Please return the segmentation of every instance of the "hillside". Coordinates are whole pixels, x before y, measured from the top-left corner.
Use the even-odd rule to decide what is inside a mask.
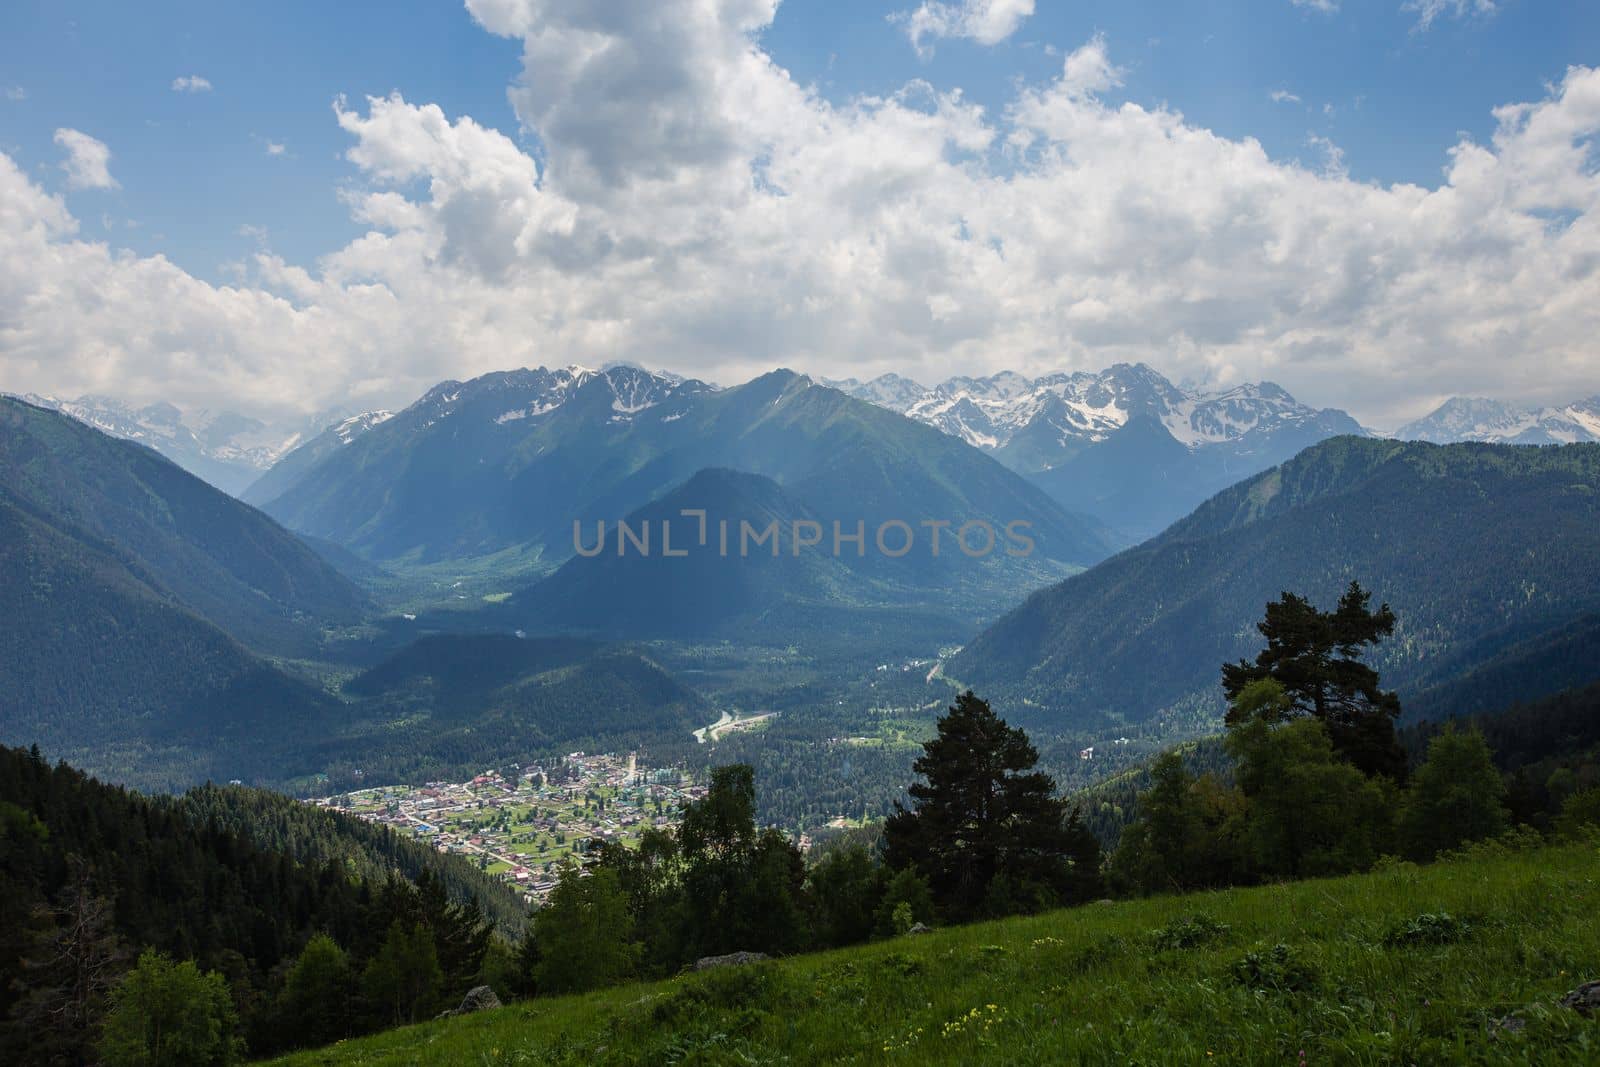
[[[106,552],[134,579],[249,645],[276,652],[302,654],[314,645],[321,625],[354,622],[366,606],[364,594],[312,550],[260,512],[227,496],[145,447],[110,437],[65,415],[0,396],[0,493],[18,508],[67,537]]]
[[[1069,569],[1102,559],[1115,545],[1097,524],[1066,512],[1039,490],[974,448],[923,425],[782,370],[729,390],[618,365],[598,373],[582,369],[515,371],[437,387],[414,405],[323,457],[262,506],[295,530],[344,544],[370,559],[421,563],[484,557],[515,547],[555,565],[572,555],[572,522],[617,521],[708,467],[731,468],[771,478],[798,501],[823,517],[867,522],[986,518],[998,527],[1015,520],[1032,522],[1040,560]]]
[[[0,493],[0,742],[34,744],[103,776],[159,788],[178,788],[211,777],[226,779],[241,771],[227,756],[265,736],[302,735],[329,713],[335,702],[314,688],[277,670],[214,626],[139,579],[115,548],[60,531]]]
[[[242,500],[258,507],[276,498],[292,486],[302,475],[371,429],[393,417],[391,412],[380,410],[342,419],[299,444],[257,475],[239,495]]]
[[[514,937],[526,914],[518,895],[461,857],[441,855],[423,842],[338,814],[251,789],[208,787],[180,797],[145,796],[100,782],[65,764],[53,764],[20,749],[0,748],[0,1059],[17,1063],[80,1061],[68,1050],[93,1037],[61,1016],[99,998],[98,984],[132,964],[126,951],[151,947],[227,971],[256,1048],[276,1048],[269,997],[277,976],[316,930],[337,932],[353,943],[388,924],[397,895],[393,877],[429,881],[441,900],[471,901]],[[65,980],[57,950],[71,956]]]
[[[511,606],[520,625],[560,627],[635,638],[729,639],[816,648],[869,640],[879,656],[914,652],[965,639],[983,618],[986,584],[1007,582],[1004,532],[992,557],[979,564],[948,545],[935,557],[929,541],[897,558],[879,552],[870,527],[863,550],[845,542],[837,556],[832,549],[832,520],[806,506],[769,478],[730,470],[708,468],[624,519],[634,536],[648,527],[653,539],[649,556],[632,541],[621,544],[618,524],[608,522],[603,543],[591,527],[584,535],[592,557],[571,558],[553,575],[515,597]],[[813,530],[822,543],[806,546],[798,538]],[[706,514],[705,543],[701,544],[697,511]],[[901,534],[893,533],[885,543],[899,552]],[[1047,581],[1051,571],[1039,567],[1037,581]],[[856,524],[841,519],[841,529],[850,533]],[[674,557],[665,556],[664,528]],[[776,528],[764,544],[753,538]]]
[[[358,769],[367,784],[478,773],[486,766],[501,766],[558,751],[624,751],[654,740],[688,739],[691,731],[716,717],[705,700],[640,651],[624,646],[559,638],[546,639],[491,635],[434,635],[418,640],[344,685],[344,695],[356,699],[337,720],[325,723],[321,731],[279,748],[270,781],[282,782],[318,772],[331,776],[326,788],[350,788]]]
[[[1369,875],[1111,904],[940,931],[850,949],[566,998],[538,1000],[479,1015],[429,1023],[286,1058],[285,1065],[511,1063],[581,1064],[806,1062],[956,1064],[1449,1062],[1575,1064],[1591,1063],[1600,1023],[1556,1004],[1562,994],[1595,977],[1600,938],[1588,897],[1600,868],[1592,846],[1568,846],[1512,853],[1489,846],[1466,858],[1419,868],[1403,863]],[[1459,927],[1429,922],[1441,913],[1464,921]]]
[[[1029,598],[947,664],[946,674],[1005,700],[1031,700],[1037,721],[1070,724],[1143,721],[1157,715],[1198,714],[1201,726],[1216,709],[1218,666],[1258,651],[1260,639],[1254,628],[1266,603],[1289,589],[1329,606],[1353,578],[1391,605],[1401,621],[1373,661],[1403,697],[1449,680],[1434,669],[1453,662],[1462,674],[1472,663],[1454,658],[1477,642],[1493,638],[1505,644],[1559,631],[1600,604],[1600,445],[1576,445],[1549,449],[1471,444],[1440,446],[1345,437],[1314,446],[1282,465],[1222,492],[1159,537]]]

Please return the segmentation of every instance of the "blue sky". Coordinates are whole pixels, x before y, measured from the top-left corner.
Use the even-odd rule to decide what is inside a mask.
[[[0,16],[0,88],[25,92],[0,110],[0,144],[26,162],[46,186],[59,185],[54,129],[75,127],[112,146],[118,190],[85,192],[73,199],[88,232],[146,253],[163,252],[192,272],[213,279],[261,240],[243,227],[261,227],[274,249],[301,263],[339,247],[359,232],[337,194],[353,172],[343,155],[350,141],[332,119],[332,100],[400,92],[520,138],[506,89],[518,70],[518,43],[486,33],[459,3],[414,1],[401,5],[309,2],[258,4],[11,1]],[[956,87],[990,110],[1004,110],[1017,81],[1043,83],[1058,71],[1060,54],[1103,32],[1128,72],[1119,96],[1150,104],[1167,103],[1197,123],[1232,138],[1255,137],[1278,159],[1320,159],[1306,139],[1314,134],[1337,142],[1354,178],[1437,184],[1447,151],[1462,130],[1486,138],[1497,104],[1534,97],[1569,65],[1600,60],[1600,3],[1520,0],[1487,17],[1441,17],[1424,33],[1398,0],[1347,0],[1332,14],[1280,0],[1214,4],[1039,1],[1035,13],[1013,37],[993,47],[958,38],[936,42],[931,56],[919,57],[890,16],[913,5],[852,0],[786,0],[762,40],[775,61],[831,99],[891,94],[913,78]],[[208,92],[174,92],[174,78],[207,78]]]
[[[397,396],[463,363],[453,344],[484,336],[485,300],[523,311],[526,288],[575,287],[518,328],[530,343],[472,357],[466,367],[613,355],[735,377],[766,362],[788,362],[832,373],[902,370],[923,378],[1016,366],[1031,370],[1143,357],[1174,376],[1221,382],[1269,374],[1299,389],[1328,389],[1358,369],[1340,353],[1363,352],[1363,369],[1405,358],[1416,373],[1382,370],[1404,385],[1385,402],[1345,392],[1311,399],[1405,415],[1451,392],[1487,391],[1536,401],[1600,389],[1593,361],[1573,348],[1588,322],[1535,322],[1550,306],[1500,311],[1470,334],[1486,347],[1469,372],[1442,365],[1428,353],[1463,325],[1441,308],[1431,324],[1400,323],[1375,284],[1345,278],[1313,312],[1264,291],[1276,321],[1255,322],[1204,282],[1167,296],[1165,306],[1193,309],[1145,335],[1109,320],[1149,321],[1149,312],[1118,308],[1116,293],[1164,286],[1181,251],[1129,241],[1114,265],[1106,245],[1082,251],[1048,307],[1010,308],[1016,277],[978,291],[963,280],[984,273],[971,263],[926,282],[926,306],[905,304],[906,287],[886,286],[844,342],[831,324],[847,290],[808,297],[820,320],[768,329],[756,313],[805,257],[900,242],[896,270],[913,260],[896,192],[867,208],[861,225],[825,248],[799,221],[796,195],[785,255],[740,268],[771,280],[771,292],[730,294],[727,307],[664,286],[654,319],[576,286],[599,276],[579,233],[591,223],[608,251],[601,266],[633,278],[615,250],[648,246],[653,267],[694,254],[665,233],[620,235],[622,192],[682,215],[677,228],[763,226],[772,201],[725,220],[711,171],[700,174],[705,202],[689,206],[659,175],[721,165],[665,143],[641,144],[637,165],[588,181],[580,168],[650,129],[711,129],[758,170],[773,153],[807,161],[850,150],[866,182],[883,182],[893,159],[866,160],[840,119],[943,141],[948,184],[910,193],[931,234],[970,230],[960,199],[963,124],[983,126],[982,180],[1014,196],[1027,184],[1064,197],[1108,165],[1139,116],[1169,116],[1262,172],[1177,214],[1199,237],[1184,262],[1199,277],[1240,266],[1206,261],[1228,195],[1261,211],[1262,249],[1301,241],[1372,265],[1388,261],[1377,247],[1346,248],[1353,221],[1333,218],[1315,239],[1289,231],[1294,208],[1269,203],[1280,178],[1317,204],[1310,174],[1350,204],[1399,182],[1440,190],[1456,144],[1493,145],[1502,106],[1559,103],[1575,116],[1578,157],[1592,141],[1584,94],[1564,89],[1568,69],[1600,65],[1600,3],[1562,0],[1384,0],[1118,3],[1045,0],[786,0],[772,13],[769,0],[619,0],[604,26],[572,0],[471,0],[467,3],[148,3],[10,0],[0,12],[0,145],[33,196],[59,197],[77,232],[49,237],[65,263],[98,241],[143,261],[160,254],[182,272],[174,283],[207,304],[227,285],[288,300],[296,314],[342,305],[377,266],[326,273],[324,256],[358,257],[363,236],[412,227],[431,236],[411,275],[381,280],[396,297],[421,291],[475,317],[395,370],[358,354],[326,390]],[[118,359],[60,369],[42,327],[0,349],[0,387],[106,387],[137,395],[170,394],[173,359],[101,337],[73,343],[116,353]],[[454,143],[388,172],[370,159],[401,149],[380,143],[402,121],[422,130],[429,104],[458,132],[467,124],[500,134],[479,157],[448,162],[462,187],[495,186],[469,234],[436,185],[443,152],[475,152]],[[223,337],[215,323],[192,326],[235,364],[203,390],[238,389],[264,408],[288,405],[289,357]],[[628,96],[636,83],[526,52],[548,27],[556,34],[590,33],[630,49],[627,74],[682,88],[670,101]],[[752,117],[715,88],[725,74],[753,92],[783,92],[778,79],[740,66],[754,56],[834,107],[804,110],[805,136]],[[535,160],[529,187],[569,247],[562,253],[529,253],[528,195],[506,193],[500,142]],[[908,33],[919,2],[928,18],[956,20],[990,4],[1017,12],[1000,40]],[[1531,239],[1515,217],[1583,218],[1588,202],[1568,182],[1549,204],[1505,194],[1506,232],[1483,240]],[[61,130],[91,137],[108,151],[106,180],[68,180]],[[1369,206],[1419,228],[1409,255],[1449,265],[1443,242],[1401,195]],[[509,236],[513,223],[524,237],[494,268],[463,279],[452,250]],[[356,216],[351,206],[384,189],[421,206],[402,224]],[[989,248],[1017,251],[1028,206],[1017,200],[990,226]],[[1081,94],[1062,73],[1066,57],[1087,49],[1110,73]],[[985,109],[976,121],[911,89],[919,81]],[[1057,93],[1057,125],[1018,121],[1019,106]],[[1547,362],[1491,373],[1496,361],[1537,344]],[[285,295],[282,267],[302,270],[325,290]],[[937,113],[938,132],[908,133],[900,120],[919,109]],[[1018,136],[1061,155],[1052,165],[1008,150]],[[394,93],[405,102],[381,127],[366,100]],[[329,315],[302,314],[277,326],[302,334]],[[1253,138],[1266,150],[1268,169],[1233,151]],[[1533,153],[1503,153],[1502,167],[1532,166]],[[1431,293],[1447,287],[1406,272],[1407,284]],[[808,161],[791,180],[830,181]],[[1029,259],[1041,271],[1050,257],[1043,237]],[[1508,251],[1527,260],[1579,249]],[[1108,270],[1126,283],[1097,292]],[[1564,161],[1585,182],[1594,166]],[[1131,215],[1105,234],[1127,236]]]

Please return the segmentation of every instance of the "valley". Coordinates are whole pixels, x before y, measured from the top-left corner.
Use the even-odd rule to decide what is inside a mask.
[[[0,1063],[3,1067],[972,1065],[1481,1067],[1600,1064],[1600,7],[1596,0],[1082,4],[1013,0],[449,0],[445,3],[131,4],[0,2]]]
[[[441,978],[389,1016],[371,999],[318,1033],[355,1034],[438,1010],[479,981],[522,997],[673,973],[700,958],[757,948],[779,954],[897,937],[914,927],[1162,890],[1249,885],[1284,874],[1242,783],[1233,708],[1217,674],[1260,649],[1262,608],[1292,589],[1341,620],[1352,580],[1367,583],[1394,630],[1367,658],[1394,689],[1395,764],[1423,767],[1459,715],[1495,744],[1481,771],[1504,785],[1499,818],[1535,835],[1566,836],[1595,778],[1594,685],[1600,681],[1600,445],[1425,444],[1352,433],[1291,445],[1290,431],[1337,424],[1266,387],[1217,399],[1167,388],[1145,368],[1112,368],[1103,379],[1034,383],[990,414],[1018,416],[1033,391],[1093,407],[1078,456],[1022,471],[1022,453],[926,415],[900,415],[874,387],[857,396],[782,370],[727,388],[619,367],[514,372],[443,384],[392,417],[347,420],[284,456],[241,503],[148,450],[41,407],[0,399],[1,737],[30,782],[6,825],[43,828],[29,848],[44,856],[55,832],[96,855],[111,847],[69,823],[51,827],[48,778],[80,774],[152,793],[149,800],[82,779],[82,804],[121,810],[188,848],[196,869],[236,865],[253,886],[288,868],[308,887],[334,948],[361,962],[347,983],[390,993],[381,972],[420,936],[441,960]],[[930,794],[921,779],[957,708],[988,704],[1005,720],[961,737],[960,753],[1007,741],[1008,782],[1050,791],[1040,828],[1074,851],[1031,889],[997,875],[981,901],[959,906],[895,854],[888,837]],[[280,914],[262,966],[239,979],[254,1050],[286,1048],[273,1013],[298,1010],[286,954],[329,951]],[[1150,811],[1162,789],[1196,807],[1184,825],[1206,860],[1151,858]],[[1377,817],[1316,870],[1363,871],[1411,843],[1395,819]],[[1377,812],[1383,787],[1322,767],[1340,815]],[[64,855],[11,875],[39,900],[70,891]],[[970,552],[954,529],[1036,534],[1036,552]],[[1146,493],[1124,464],[1203,499],[1161,492],[1156,510],[1115,511],[1118,492]],[[586,966],[608,930],[628,938],[602,977],[551,978]],[[948,534],[896,553],[868,543],[899,526]],[[202,949],[209,968],[228,966],[245,934],[221,930]],[[771,533],[755,553],[723,550],[723,527]],[[1268,426],[1284,458],[1262,443],[1241,468],[1230,448]],[[354,898],[327,871],[342,862],[362,872]],[[1147,538],[1135,531],[1181,505],[1184,513]],[[914,1026],[884,1040],[899,1052],[918,1046]],[[190,951],[147,924],[141,942]],[[1022,443],[1048,422],[1013,426]]]

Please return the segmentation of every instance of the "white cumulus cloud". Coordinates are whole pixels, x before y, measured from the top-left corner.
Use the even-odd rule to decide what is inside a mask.
[[[174,92],[187,93],[199,93],[211,91],[213,87],[211,82],[203,76],[194,75],[176,77],[171,84],[171,88]]]
[[[55,131],[54,141],[67,154],[62,166],[68,176],[68,185],[73,188],[86,189],[117,189],[118,184],[109,171],[110,150],[102,141],[75,129],[60,128]]]
[[[950,3],[939,0],[924,0],[915,10],[899,12],[891,16],[891,20],[901,25],[918,53],[924,55],[931,54],[932,48],[926,41],[944,38],[965,38],[987,45],[997,44],[1014,34],[1024,21],[1034,13],[1035,0],[954,0]]]
[[[1106,99],[1121,80],[1111,42],[1095,37],[1072,52],[1047,82],[1020,85],[1008,105],[987,111],[953,88],[913,82],[892,93],[830,102],[794,80],[759,44],[776,8],[772,0],[470,0],[484,27],[520,40],[524,59],[510,98],[538,158],[508,134],[401,94],[337,103],[332,118],[349,139],[346,202],[363,235],[314,262],[295,263],[258,248],[235,284],[214,287],[161,256],[137,256],[82,237],[66,206],[0,155],[0,331],[0,388],[217,404],[265,415],[342,403],[402,404],[437,382],[512,366],[630,359],[730,383],[780,364],[836,377],[894,370],[924,379],[1011,369],[1035,373],[1145,360],[1172,376],[1221,385],[1269,377],[1317,404],[1344,407],[1377,426],[1393,426],[1450,392],[1545,403],[1599,390],[1600,182],[1589,147],[1600,130],[1600,69],[1572,67],[1540,97],[1499,107],[1491,139],[1460,139],[1431,186],[1352,181],[1334,144],[1317,143],[1314,163],[1273,158],[1255,138],[1223,136],[1164,106]]]

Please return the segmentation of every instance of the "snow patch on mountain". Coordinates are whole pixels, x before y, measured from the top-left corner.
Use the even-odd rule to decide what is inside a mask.
[[[1340,432],[1360,432],[1360,428],[1342,412],[1320,411],[1300,403],[1280,387],[1270,382],[1241,385],[1217,394],[1181,389],[1145,364],[1119,364],[1100,372],[1061,372],[1033,378],[1008,370],[988,377],[954,377],[930,388],[893,373],[863,383],[853,379],[827,383],[851,395],[921,421],[987,451],[1003,450],[1026,437],[1038,455],[1104,441],[1138,415],[1158,420],[1178,442],[1190,449],[1243,441],[1253,434],[1326,421]]]
[[[1523,408],[1487,398],[1453,397],[1425,417],[1402,426],[1395,435],[1400,439],[1426,441],[1434,443],[1477,442],[1545,445],[1600,441],[1600,395],[1561,407]]]
[[[393,413],[385,409],[356,415],[348,418],[330,428],[343,444],[348,445],[354,440],[374,427],[387,421],[393,417]]]

